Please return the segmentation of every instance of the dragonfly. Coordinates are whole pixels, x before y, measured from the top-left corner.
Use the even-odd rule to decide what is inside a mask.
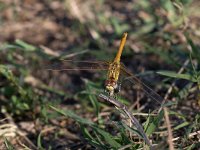
[[[115,57],[113,61],[109,62],[105,61],[83,61],[67,60],[63,60],[63,62],[71,64],[79,64],[74,67],[72,66],[64,68],[55,65],[53,68],[47,70],[60,71],[79,70],[87,70],[85,71],[92,70],[107,70],[107,78],[106,78],[104,86],[105,86],[105,91],[108,95],[112,97],[119,93],[121,89],[121,85],[122,85],[124,81],[129,81],[131,84],[139,86],[145,93],[146,95],[161,105],[163,104],[164,99],[152,89],[148,86],[145,84],[132,73],[129,71],[121,61],[121,57],[126,41],[128,33],[126,31],[122,36],[119,48]],[[122,83],[119,79],[123,74],[125,77],[123,82]]]

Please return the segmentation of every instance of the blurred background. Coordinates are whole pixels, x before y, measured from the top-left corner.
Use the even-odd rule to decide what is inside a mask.
[[[0,149],[11,148],[18,149],[22,148],[37,149],[92,149],[96,148],[103,149],[119,148],[131,143],[130,149],[138,148],[142,145],[134,147],[134,142],[125,130],[120,130],[121,124],[105,125],[105,122],[120,121],[120,116],[114,107],[104,102],[99,102],[96,96],[90,93],[103,90],[103,86],[106,76],[106,72],[98,71],[47,71],[56,61],[62,69],[66,65],[61,60],[84,60],[91,61],[95,60],[106,61],[112,61],[120,44],[120,39],[124,32],[128,32],[128,37],[122,57],[122,61],[128,69],[163,97],[167,94],[168,89],[173,88],[167,97],[171,103],[169,106],[174,145],[177,148],[188,148],[197,149],[199,145],[200,123],[199,107],[200,103],[199,93],[200,83],[199,72],[200,52],[199,48],[200,30],[200,2],[196,0],[142,0],[138,1],[132,0],[118,0],[112,1],[98,0],[94,1],[90,0],[85,1],[77,0],[0,0],[0,78],[1,132]],[[145,106],[146,101],[141,90],[133,90],[126,88],[121,91],[121,100],[128,105],[132,112],[147,112],[152,106]],[[160,131],[148,133],[156,145],[168,147],[165,121],[163,120],[157,127]],[[50,106],[54,106],[63,110],[70,110],[65,117],[55,112]],[[79,117],[87,119],[99,125],[98,129],[90,126],[85,119],[82,123]],[[145,126],[146,117],[138,115],[137,117]],[[190,136],[193,132],[195,136]]]

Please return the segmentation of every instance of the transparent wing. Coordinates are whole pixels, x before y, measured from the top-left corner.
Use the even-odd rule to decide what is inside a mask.
[[[88,71],[97,70],[108,70],[109,62],[99,61],[84,61],[68,60],[62,60],[58,62],[56,62],[50,65],[46,68],[47,70],[58,71],[77,70],[90,70]]]
[[[128,68],[127,70],[126,67],[122,64],[121,70],[123,74],[124,73],[126,75],[125,79],[124,79],[122,84],[126,82],[128,82],[132,84],[132,85],[136,85],[143,90],[147,97],[148,96],[150,98],[160,106],[163,107],[164,101],[164,100],[161,96],[148,86],[145,84],[139,79],[135,76],[129,71],[128,72]]]

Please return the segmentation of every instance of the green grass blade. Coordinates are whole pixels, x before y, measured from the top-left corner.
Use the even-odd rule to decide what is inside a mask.
[[[67,117],[69,117],[73,119],[82,124],[90,125],[94,125],[94,123],[77,115],[73,112],[69,110],[63,110],[53,107],[55,106],[50,106],[50,108],[51,108],[57,112]]]
[[[97,148],[98,147],[100,149],[105,149],[106,147],[95,139],[89,132],[87,129],[88,128],[85,128],[82,124],[81,126],[81,130],[86,140],[92,145]]]
[[[151,117],[149,116],[146,122],[144,127],[147,135],[151,135],[156,129],[156,127],[157,129],[160,122],[164,116],[164,112],[163,111],[159,111],[161,112],[155,117]]]
[[[184,127],[189,125],[189,122],[184,122],[180,124],[173,129],[176,130],[177,130]]]
[[[42,132],[40,132],[40,134],[38,136],[37,141],[37,145],[40,150],[44,150],[44,148],[42,146],[42,139],[41,141],[42,137],[41,139],[42,135]]]
[[[35,51],[37,48],[34,46],[25,42],[18,39],[14,42],[19,46],[22,47],[24,50],[29,51]]]
[[[95,127],[92,127],[96,130],[95,131],[99,133],[109,145],[111,145],[112,148],[119,149],[121,146],[122,145],[115,140],[114,139],[112,135],[107,132],[106,132],[103,130],[99,128]]]
[[[158,71],[157,73],[161,75],[168,76],[169,77],[183,79],[188,80],[193,82],[197,82],[197,81],[192,75],[188,74],[179,74],[175,72],[169,71]]]
[[[4,143],[7,149],[8,150],[15,150],[14,146],[9,142],[7,138],[4,137]]]

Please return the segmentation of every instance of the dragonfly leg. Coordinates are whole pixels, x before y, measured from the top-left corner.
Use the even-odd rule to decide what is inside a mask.
[[[113,90],[114,91],[110,91],[106,89],[104,89],[104,93],[107,95],[109,96],[107,97],[114,97],[115,95],[115,91]]]
[[[121,83],[119,82],[118,81],[117,85],[114,90],[114,93],[119,93],[121,90]]]

